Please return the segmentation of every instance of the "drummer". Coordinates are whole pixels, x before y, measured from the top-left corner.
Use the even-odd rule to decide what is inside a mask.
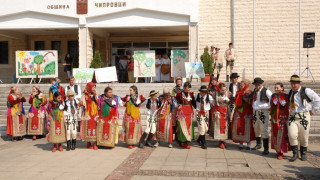
[[[159,77],[161,77],[160,81],[161,79],[161,82],[169,82],[170,80],[170,59],[167,53],[165,53],[164,52],[163,57],[161,60],[161,66],[164,66],[162,67],[161,68],[161,76]],[[165,71],[165,75],[164,73]]]

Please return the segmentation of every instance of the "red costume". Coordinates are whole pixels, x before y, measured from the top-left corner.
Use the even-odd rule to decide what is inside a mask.
[[[7,135],[9,135],[13,137],[17,137],[26,135],[26,121],[25,114],[23,106],[23,102],[26,102],[26,99],[24,97],[20,98],[17,98],[13,91],[10,91],[10,94],[8,95],[7,104],[8,108],[7,123]]]

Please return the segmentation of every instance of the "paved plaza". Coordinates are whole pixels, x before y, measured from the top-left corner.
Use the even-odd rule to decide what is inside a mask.
[[[185,179],[194,179],[198,180],[207,179],[320,179],[320,145],[316,144],[310,144],[310,150],[308,154],[309,160],[305,161],[298,160],[295,162],[289,162],[287,158],[291,157],[291,152],[286,155],[284,160],[277,160],[273,149],[268,156],[261,156],[261,151],[239,150],[238,145],[230,142],[227,143],[228,147],[225,150],[217,148],[218,142],[208,140],[209,149],[205,150],[201,149],[196,143],[192,143],[192,148],[189,150],[178,148],[175,143],[173,148],[167,148],[164,143],[155,149],[150,148],[138,149],[139,148],[130,149],[126,148],[125,144],[120,143],[115,149],[101,148],[97,151],[86,149],[85,143],[78,140],[77,144],[78,148],[75,151],[51,152],[52,145],[44,138],[33,141],[27,137],[22,141],[10,142],[8,137],[3,137],[0,141],[0,179],[132,179],[136,180]]]

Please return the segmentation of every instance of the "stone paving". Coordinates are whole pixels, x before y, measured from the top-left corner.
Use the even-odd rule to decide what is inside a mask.
[[[44,138],[34,141],[28,138],[21,141],[13,142],[6,140],[0,139],[0,179],[109,179],[128,179],[141,180],[146,179],[150,180],[173,179],[193,179],[197,180],[208,179],[320,179],[320,145],[311,143],[308,155],[309,161],[303,161],[289,162],[288,159],[291,155],[291,151],[286,155],[284,160],[277,160],[273,149],[268,156],[262,156],[261,151],[239,150],[238,145],[228,141],[228,147],[224,150],[218,148],[218,143],[214,141],[208,140],[208,150],[201,149],[196,143],[192,143],[192,148],[189,150],[178,148],[175,143],[173,148],[169,148],[163,143],[158,148],[130,149],[126,148],[125,144],[121,143],[114,149],[101,148],[97,151],[86,149],[85,143],[78,140],[78,147],[75,151],[51,152],[52,144],[48,143]]]

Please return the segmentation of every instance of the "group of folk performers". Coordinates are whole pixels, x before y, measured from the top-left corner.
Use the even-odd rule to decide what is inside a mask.
[[[224,83],[219,83],[216,77],[211,76],[209,86],[201,86],[197,94],[191,93],[191,85],[188,81],[182,85],[182,78],[176,78],[176,86],[171,90],[165,87],[162,94],[154,90],[150,91],[148,100],[138,93],[138,88],[134,85],[129,88],[129,94],[122,98],[113,94],[111,87],[106,87],[103,94],[98,95],[95,84],[91,82],[86,85],[85,90],[81,92],[80,86],[74,84],[74,78],[70,78],[70,85],[65,89],[60,86],[59,80],[52,80],[52,85],[49,90],[49,103],[44,93],[40,91],[39,85],[34,85],[29,100],[31,107],[26,114],[22,104],[27,101],[16,86],[11,88],[7,103],[8,107],[7,128],[7,134],[12,136],[13,140],[20,139],[26,134],[33,135],[34,140],[40,135],[46,135],[49,129],[48,141],[53,143],[53,152],[63,150],[61,143],[67,142],[67,151],[75,149],[77,136],[78,120],[81,120],[80,127],[80,139],[87,142],[87,148],[97,150],[98,146],[113,147],[118,143],[119,139],[125,142],[131,150],[136,145],[142,149],[145,145],[152,147],[158,146],[159,142],[166,142],[169,148],[173,147],[171,143],[175,140],[180,147],[190,149],[190,143],[194,138],[194,127],[193,120],[196,121],[199,135],[196,140],[203,149],[207,149],[206,136],[207,132],[215,140],[219,140],[219,148],[226,148],[225,140],[230,139],[240,144],[239,149],[244,149],[243,143],[247,144],[246,150],[255,150],[264,148],[263,155],[269,154],[269,136],[271,136],[271,148],[277,152],[278,159],[283,159],[283,153],[293,150],[293,157],[289,160],[294,161],[298,158],[298,144],[300,143],[301,160],[306,160],[310,123],[310,116],[318,111],[320,107],[320,98],[313,90],[301,86],[300,76],[294,75],[290,77],[291,89],[288,93],[284,93],[284,87],[282,83],[275,83],[274,93],[262,85],[264,81],[260,78],[255,78],[253,82],[246,80],[238,82],[239,74],[231,73],[231,83],[228,88]],[[123,118],[122,131],[119,130],[119,106],[125,106],[125,110]],[[144,105],[147,109],[147,118],[141,120],[140,107]],[[256,145],[252,149],[250,143],[256,139]],[[142,132],[142,120],[145,121],[146,127]],[[249,88],[252,84],[256,88]],[[268,130],[271,125],[271,134]]]

